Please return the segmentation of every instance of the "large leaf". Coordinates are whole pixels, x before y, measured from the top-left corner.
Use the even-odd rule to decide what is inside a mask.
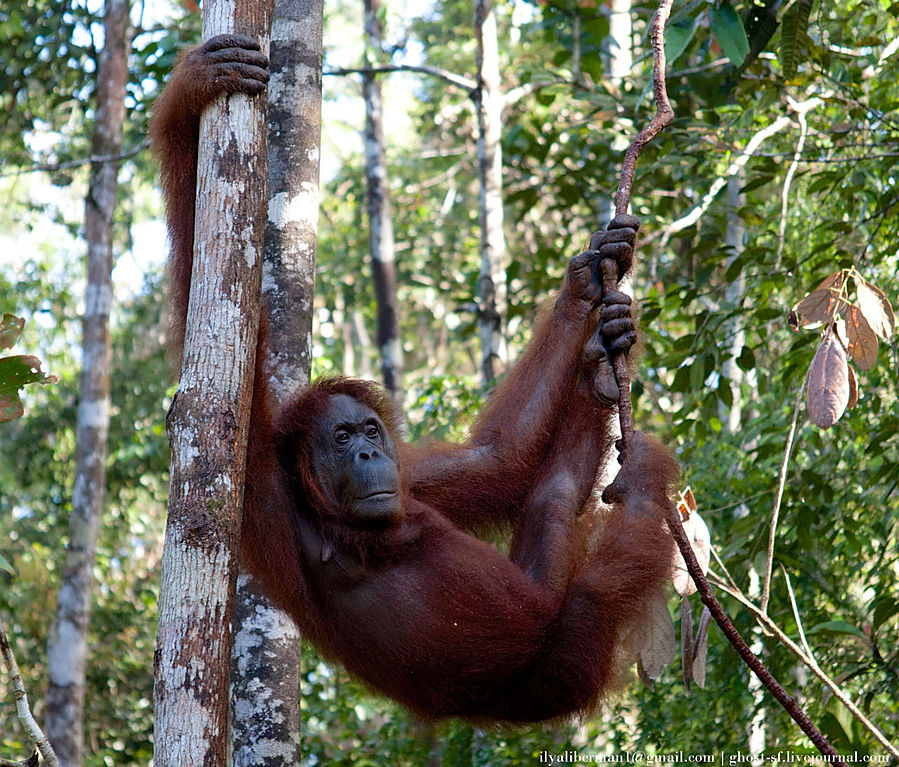
[[[700,18],[698,15],[696,18],[685,18],[669,24],[665,33],[665,40],[664,44],[666,61],[670,64],[676,60],[684,51],[692,39],[699,24]]]
[[[849,354],[862,370],[870,370],[876,361],[879,345],[876,335],[858,306],[849,306],[844,313],[847,344],[847,350]]]
[[[867,281],[857,280],[857,292],[860,309],[874,333],[882,339],[887,340],[893,333],[895,329],[895,316],[889,301],[883,291]]]
[[[788,80],[796,76],[803,47],[807,37],[808,23],[814,0],[797,0],[790,7],[783,19],[782,24],[780,58],[784,78]]]
[[[821,623],[814,626],[807,633],[814,634],[827,632],[845,634],[855,636],[867,642],[868,638],[862,630],[855,626],[844,621],[836,620]]]
[[[832,322],[837,314],[843,311],[848,304],[841,298],[843,285],[845,281],[845,274],[842,270],[828,276],[807,296],[794,306],[791,315],[791,325],[797,330],[801,327],[808,327]]]
[[[734,66],[740,67],[750,52],[750,47],[743,23],[739,15],[728,0],[724,0],[720,5],[711,7],[709,11],[710,28],[712,32],[725,54]]]
[[[812,362],[809,374],[807,396],[807,404],[810,419],[822,429],[828,429],[838,420],[845,410],[850,399],[849,369],[846,354],[841,343],[833,334],[829,334],[820,345]]]

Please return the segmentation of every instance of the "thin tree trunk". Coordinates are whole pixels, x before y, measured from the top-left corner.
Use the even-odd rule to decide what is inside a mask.
[[[83,755],[83,723],[87,645],[93,582],[92,570],[96,556],[101,517],[104,505],[110,405],[110,356],[109,317],[112,300],[111,282],[113,222],[117,196],[118,162],[92,163],[85,207],[85,231],[88,248],[85,308],[83,320],[82,364],[76,431],[76,469],[66,558],[55,617],[48,638],[48,686],[46,722],[47,735],[64,767],[81,767]],[[104,19],[105,41],[98,68],[97,105],[91,151],[94,156],[118,156],[121,151],[125,110],[130,0],[107,0]]]
[[[719,405],[719,416],[725,433],[734,435],[739,433],[744,416],[743,385],[745,381],[752,389],[753,375],[745,373],[736,362],[746,341],[745,319],[742,313],[735,313],[732,318],[722,323],[721,336],[726,342],[726,358],[722,364],[722,375],[731,391],[732,403],[728,408],[722,401]],[[726,242],[728,249],[726,264],[727,269],[743,255],[744,248],[745,226],[738,210],[745,204],[745,195],[740,191],[745,181],[745,174],[742,169],[727,180],[727,217]],[[753,715],[746,724],[748,752],[757,758],[764,753],[767,734],[766,722],[768,711],[765,705],[765,689],[759,678],[753,674],[748,678],[748,688],[753,701]],[[739,304],[745,292],[745,274],[742,270],[727,286],[725,292],[725,302],[728,312]],[[764,631],[757,625],[752,629],[751,650],[760,658],[764,650]],[[755,567],[751,566],[749,572],[749,594],[757,600],[761,594],[760,577]],[[737,512],[742,514],[743,506]]]
[[[369,223],[369,245],[378,306],[377,339],[384,383],[399,411],[403,409],[403,364],[398,312],[393,227],[387,179],[386,143],[384,135],[381,82],[376,74],[366,71],[362,78],[366,115],[364,138],[365,170],[367,189],[367,208]],[[364,0],[365,53],[363,66],[367,70],[382,64],[382,49],[381,0]]]
[[[319,198],[319,161],[321,141],[321,85],[323,0],[275,0],[271,45],[271,79],[269,85],[268,148],[269,203],[265,234],[263,292],[270,314],[268,359],[256,362],[266,365],[272,399],[281,400],[310,382],[311,341]],[[300,764],[302,757],[300,694],[301,670],[301,637],[292,620],[269,601],[249,574],[242,572],[238,579],[231,687],[233,764],[237,767],[285,767]]]
[[[632,39],[633,35],[632,16],[632,0],[609,0],[609,34],[606,40],[607,74],[610,85],[616,88],[622,88],[625,79],[630,73],[633,66]],[[625,148],[629,142],[625,139]]]
[[[264,97],[237,95],[218,101],[201,120],[194,261],[180,384],[167,421],[173,451],[168,521],[161,570],[155,685],[154,760],[155,767],[225,767],[229,750],[228,724],[233,592],[238,570],[238,552],[247,437],[258,326],[264,213],[267,200],[265,160],[266,114]],[[259,38],[267,51],[272,6],[265,1],[204,2],[203,15],[204,38],[223,33],[243,33]]]
[[[269,86],[268,151],[269,200],[265,236],[265,261],[262,289],[271,316],[269,357],[264,361],[273,393],[279,401],[309,383],[312,351],[313,298],[318,235],[319,201],[319,165],[321,145],[322,68],[323,48],[322,32],[323,0],[275,0],[271,47],[271,77]]]
[[[742,392],[742,383],[745,376],[737,361],[746,340],[745,321],[742,314],[738,313],[722,324],[722,337],[726,339],[727,349],[726,358],[722,365],[722,374],[727,380],[732,395],[732,403],[728,408],[722,401],[719,406],[719,416],[727,433],[736,434],[739,430],[743,411]],[[726,241],[729,250],[726,262],[727,269],[743,255],[745,227],[739,213],[739,208],[745,201],[745,196],[739,193],[745,174],[741,172],[729,178],[727,186],[727,218]],[[735,306],[740,302],[745,291],[745,277],[743,270],[727,287],[725,293],[726,303],[729,309]],[[757,685],[758,680],[753,677]]]
[[[480,254],[479,329],[481,344],[481,365],[483,381],[488,384],[504,369],[507,357],[504,329],[507,301],[505,273],[506,263],[506,247],[503,224],[503,198],[501,132],[503,97],[500,77],[496,19],[490,0],[475,0],[474,11],[477,46],[477,88],[473,96],[477,120],[477,152],[479,188]]]

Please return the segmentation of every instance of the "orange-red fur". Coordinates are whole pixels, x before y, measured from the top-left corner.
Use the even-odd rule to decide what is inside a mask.
[[[257,372],[252,414],[242,536],[242,559],[310,640],[366,682],[426,717],[460,716],[483,721],[538,721],[590,709],[612,684],[621,632],[670,572],[672,544],[661,519],[678,467],[662,447],[638,436],[610,493],[616,500],[600,524],[592,509],[591,492],[599,465],[612,449],[612,406],[594,398],[592,379],[582,380],[584,347],[597,325],[596,311],[575,312],[567,282],[560,301],[543,312],[526,353],[489,399],[466,444],[414,446],[400,442],[388,397],[373,383],[341,378],[316,382],[273,413],[268,402],[265,376]],[[401,518],[386,527],[360,529],[341,517],[318,490],[312,468],[311,428],[333,394],[349,394],[376,411],[398,444],[403,501]],[[199,111],[220,93],[233,90],[228,81],[211,81],[197,54],[182,55],[156,107],[150,136],[161,166],[172,245],[171,264],[174,347],[181,348],[190,277]],[[514,535],[508,557],[468,532],[496,522],[510,524]]]

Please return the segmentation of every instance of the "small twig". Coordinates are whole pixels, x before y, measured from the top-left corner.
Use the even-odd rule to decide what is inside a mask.
[[[798,419],[808,378],[808,372],[799,390],[794,408],[793,415],[778,479],[778,483],[771,515],[765,574],[760,604],[761,610],[766,613],[770,597],[770,590],[773,566],[776,535],[780,509],[785,486],[788,467],[795,437]]]
[[[144,140],[132,148],[115,155],[94,155],[57,163],[39,164],[14,169],[7,172],[0,173],[0,178],[4,178],[38,172],[54,173],[59,171],[72,169],[89,164],[117,163],[135,156],[144,151],[149,145],[149,140]]]
[[[801,160],[808,132],[808,124],[805,111],[800,111],[798,115],[801,131],[794,154],[793,159],[785,177],[782,193],[781,218],[779,228],[777,253],[775,259],[774,271],[779,271],[785,243],[789,194],[792,181]]]
[[[0,621],[0,654],[3,658],[13,688],[18,718],[47,765],[51,767],[60,767],[60,763],[48,739],[34,718],[31,711],[23,681],[2,621]]]
[[[719,555],[715,546],[710,546],[710,551],[716,562],[721,569],[728,581],[734,589],[741,593],[742,591]]]
[[[800,640],[805,652],[811,660],[817,662],[807,641],[791,581],[785,567],[781,564],[781,569],[784,577],[790,601]]]
[[[674,114],[669,101],[666,88],[666,60],[664,50],[664,31],[674,0],[661,0],[651,23],[650,38],[653,51],[653,87],[656,109],[656,113],[648,125],[644,127],[632,141],[625,154],[619,185],[614,197],[616,215],[626,213],[629,206],[637,159],[643,148],[674,120]],[[619,391],[619,418],[621,430],[621,451],[625,454],[633,436],[633,421],[630,397],[630,384],[625,353],[617,352],[610,357]],[[603,277],[603,292],[607,295],[616,290],[618,281],[618,266],[614,259],[604,259],[600,265]]]

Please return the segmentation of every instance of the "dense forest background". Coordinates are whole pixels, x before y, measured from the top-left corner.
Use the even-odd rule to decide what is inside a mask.
[[[812,328],[790,329],[789,310],[825,278],[843,268],[877,286],[894,303],[899,295],[899,3],[882,0],[686,1],[676,2],[668,33],[669,91],[677,121],[640,156],[632,206],[644,226],[632,291],[640,304],[645,350],[634,390],[636,422],[675,449],[722,561],[711,566],[758,605],[780,472],[800,392],[821,335]],[[47,639],[62,575],[73,490],[85,277],[84,216],[103,14],[99,2],[29,0],[0,7],[0,264],[0,309],[27,320],[15,352],[37,354],[59,382],[27,391],[24,418],[0,425],[0,554],[16,574],[0,574],[0,607],[40,720],[47,688]],[[146,765],[152,756],[152,692],[158,575],[169,466],[164,417],[174,391],[164,354],[163,264],[166,246],[155,169],[146,144],[147,114],[179,48],[200,39],[196,6],[135,2],[114,246],[110,433],[106,485],[89,639],[85,765]],[[608,219],[624,145],[652,114],[646,29],[655,3],[501,0],[496,7],[503,117],[501,127],[505,302],[500,307],[511,359],[524,346],[535,311],[560,283],[566,263]],[[380,59],[401,71],[382,75],[405,413],[411,437],[459,438],[486,395],[478,331],[481,270],[475,112],[465,88],[422,67],[471,79],[477,67],[472,3],[454,0],[384,5]],[[889,740],[899,741],[899,405],[896,394],[899,347],[889,338],[873,360],[855,361],[859,401],[826,432],[811,423],[801,400],[777,528],[769,617],[792,639],[807,638],[807,651]],[[635,684],[605,711],[584,722],[493,733],[457,723],[425,728],[388,701],[375,698],[306,646],[303,661],[304,748],[308,764],[535,764],[541,752],[747,753],[752,749],[808,751],[809,743],[762,692],[715,627],[711,628],[705,689],[686,689],[676,663],[650,688]],[[320,227],[313,337],[313,375],[338,372],[378,379],[382,362],[375,331],[379,303],[371,277],[362,134],[365,113],[357,68],[364,56],[363,3],[331,0],[325,6],[325,64]],[[720,593],[737,625],[841,753],[884,754],[886,749],[775,636],[762,634],[749,608]],[[9,692],[0,706],[0,756],[22,758],[29,750]],[[609,25],[622,7],[632,25],[624,40]]]

